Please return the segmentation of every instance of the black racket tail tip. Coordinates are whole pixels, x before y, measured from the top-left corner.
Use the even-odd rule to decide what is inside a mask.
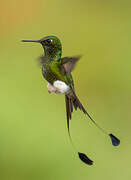
[[[84,153],[78,152],[78,155],[81,161],[88,165],[91,165],[89,166],[93,165],[93,161],[87,157]]]
[[[114,146],[118,146],[120,144],[120,140],[115,136],[113,134],[109,134],[109,135],[111,139],[113,147]]]

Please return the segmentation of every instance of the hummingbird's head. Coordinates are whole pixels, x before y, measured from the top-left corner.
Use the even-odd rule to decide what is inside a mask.
[[[39,40],[22,40],[22,42],[37,42],[41,44],[43,46],[45,54],[46,57],[54,59],[54,58],[58,60],[59,59],[61,58],[62,52],[62,46],[60,40],[55,36],[47,36],[45,37],[44,37]]]
[[[45,52],[45,56],[48,56],[54,58],[55,56],[58,60],[61,56],[62,54],[62,46],[60,40],[55,36],[47,36],[45,37],[41,39],[40,38],[40,43],[41,43],[43,47]]]
[[[41,43],[43,47],[47,49],[51,47],[51,48],[55,48],[53,47],[57,48],[61,48],[61,43],[59,39],[55,36],[48,36],[44,37],[40,39],[40,43]]]

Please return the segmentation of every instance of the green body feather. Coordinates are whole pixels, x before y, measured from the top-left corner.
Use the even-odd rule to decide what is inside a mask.
[[[48,62],[43,65],[42,72],[44,77],[49,83],[53,85],[54,81],[59,80],[64,82],[68,85],[70,86],[73,85],[73,80],[71,74],[65,72],[64,68],[60,59],[59,61],[57,60],[52,61]]]

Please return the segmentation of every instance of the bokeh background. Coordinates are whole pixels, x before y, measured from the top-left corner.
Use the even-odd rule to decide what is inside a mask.
[[[16,0],[1,0],[0,13],[0,115],[0,180],[40,180],[44,179],[49,180],[84,180],[88,179],[99,180],[116,180],[131,179],[131,134],[130,130],[131,122],[131,20],[131,2],[127,0],[114,1],[92,0],[72,0],[68,1],[64,0],[24,0],[20,1]],[[47,35],[56,35],[61,39],[63,46],[63,56],[72,55],[84,55],[73,73],[75,84],[76,92],[83,104],[94,119],[106,129],[118,136],[121,140],[121,145],[118,147],[113,147],[108,137],[102,134],[80,111],[74,112],[71,124],[71,131],[72,137],[79,151],[84,152],[94,161],[94,165],[90,167],[81,162],[74,151],[69,141],[66,124],[64,96],[48,94],[45,80],[43,78],[41,72],[41,68],[36,58],[44,52],[40,45],[31,43],[21,43],[21,39],[38,39]]]

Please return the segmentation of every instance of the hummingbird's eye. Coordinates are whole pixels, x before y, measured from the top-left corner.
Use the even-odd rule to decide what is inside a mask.
[[[52,43],[52,39],[48,39],[47,38],[46,43],[51,44]]]

